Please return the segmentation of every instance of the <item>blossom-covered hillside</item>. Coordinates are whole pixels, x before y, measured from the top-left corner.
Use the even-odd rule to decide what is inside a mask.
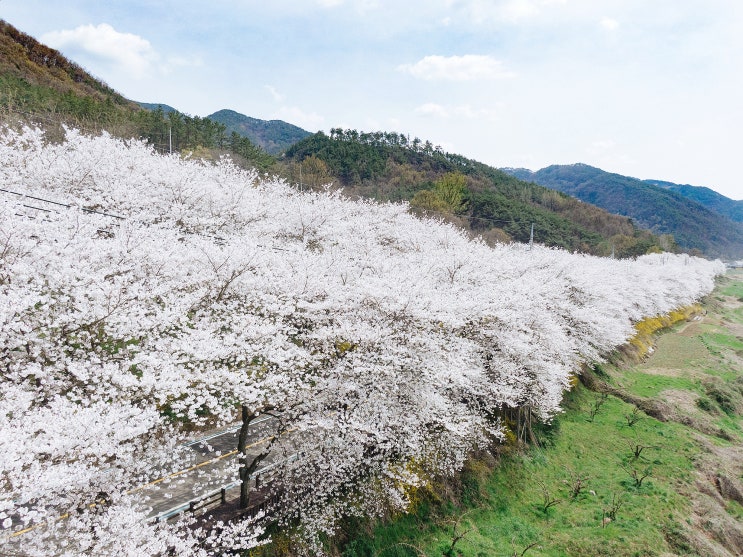
[[[21,538],[25,554],[158,554],[170,547],[178,554],[206,554],[222,547],[255,543],[249,527],[227,529],[220,540],[200,545],[197,532],[146,523],[147,505],[129,490],[160,475],[180,457],[178,446],[196,430],[232,422],[239,407],[280,412],[294,434],[272,448],[302,455],[283,464],[286,491],[280,519],[296,526],[310,540],[334,527],[340,515],[405,508],[408,489],[433,475],[458,471],[472,449],[504,434],[499,412],[506,407],[531,406],[545,421],[558,412],[562,394],[582,362],[597,360],[632,336],[634,321],[686,305],[708,292],[723,266],[700,259],[667,254],[617,261],[522,245],[485,246],[450,225],[413,218],[402,205],[350,201],[335,193],[300,193],[283,182],[238,169],[226,160],[213,164],[156,154],[144,144],[69,132],[63,145],[46,144],[40,130],[3,131],[0,140],[0,365],[0,518],[5,534],[42,522]]]

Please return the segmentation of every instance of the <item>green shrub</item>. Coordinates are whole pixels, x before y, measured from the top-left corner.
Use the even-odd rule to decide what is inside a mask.
[[[703,396],[697,399],[696,403],[697,407],[704,411],[709,412],[714,412],[714,406],[712,402],[709,398]]]

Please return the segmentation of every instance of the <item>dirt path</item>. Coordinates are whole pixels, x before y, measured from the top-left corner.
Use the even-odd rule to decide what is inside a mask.
[[[627,376],[642,384],[668,384],[668,388],[660,389],[653,402],[667,408],[667,418],[692,428],[694,439],[702,451],[695,462],[696,469],[695,490],[687,494],[693,505],[693,513],[679,543],[694,550],[696,555],[730,557],[743,555],[743,417],[743,303],[739,297],[727,294],[737,281],[743,291],[743,273],[735,273],[725,278],[710,297],[703,316],[659,337],[653,354],[644,362],[629,370]]]

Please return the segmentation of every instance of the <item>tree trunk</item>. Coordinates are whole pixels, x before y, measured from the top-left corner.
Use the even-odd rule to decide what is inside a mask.
[[[250,474],[247,462],[247,456],[245,452],[249,425],[252,420],[252,416],[247,407],[243,404],[241,407],[242,425],[240,431],[238,442],[238,451],[240,468],[239,469],[239,477],[241,481],[240,494],[240,509],[248,508],[250,491]]]
[[[263,460],[268,456],[270,449],[278,434],[271,437],[264,450],[259,454],[250,460],[246,452],[249,426],[256,414],[250,411],[247,406],[242,405],[241,410],[242,424],[239,435],[238,444],[239,477],[241,482],[240,489],[240,508],[245,509],[249,507],[250,493],[250,478]]]

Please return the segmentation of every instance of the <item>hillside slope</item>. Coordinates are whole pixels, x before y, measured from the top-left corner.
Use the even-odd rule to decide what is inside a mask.
[[[646,180],[644,182],[676,192],[703,205],[713,211],[727,217],[736,222],[743,222],[743,200],[734,200],[706,187],[702,187],[689,185],[682,185],[664,181],[656,180]]]
[[[160,103],[152,103],[138,102],[137,104],[141,107],[147,110],[152,111],[156,111],[159,109],[166,114],[173,112],[180,112],[173,107],[166,104]]]
[[[62,93],[71,93],[84,97],[92,97],[99,100],[107,100],[116,104],[132,107],[135,105],[123,97],[98,79],[92,76],[78,65],[64,57],[60,52],[44,45],[29,35],[25,34],[3,20],[0,20],[0,77],[4,80],[23,79],[33,85],[42,85],[50,87]]]
[[[204,118],[187,116],[166,105],[133,104],[59,54],[5,23],[2,28],[2,66],[7,69],[0,77],[0,108],[9,121],[31,120],[44,126],[57,139],[63,137],[62,123],[91,132],[104,130],[120,138],[143,138],[161,152],[192,152],[201,157],[216,159],[227,151],[245,167],[251,166],[279,175],[303,187],[319,188],[323,183],[336,182],[350,194],[381,200],[410,201],[413,210],[446,219],[489,241],[529,242],[533,224],[535,242],[598,255],[629,257],[663,249],[672,250],[676,246],[634,226],[627,218],[619,217],[555,191],[522,182],[482,163],[442,151],[430,143],[389,132],[363,133],[335,129],[329,137],[322,133],[310,136],[305,130],[280,121],[265,122],[226,110]],[[255,140],[275,151],[301,139],[290,148],[288,156],[277,160],[245,135],[252,133]],[[444,189],[453,187],[456,198],[443,199]]]
[[[409,201],[415,211],[447,219],[489,240],[529,242],[533,223],[535,241],[547,245],[607,256],[611,254],[613,244],[618,257],[628,257],[661,250],[661,239],[637,228],[625,217],[618,216],[553,190],[517,179],[497,169],[459,155],[444,152],[430,143],[392,132],[365,133],[354,130],[332,129],[329,137],[321,132],[302,140],[287,151],[286,158],[292,180],[314,187],[333,181],[342,186],[345,193],[385,201]]]
[[[127,99],[65,57],[58,51],[48,47],[4,21],[0,20],[0,119],[9,123],[30,122],[43,127],[50,139],[61,140],[64,136],[63,126],[67,125],[89,132],[105,131],[117,137],[146,139],[159,152],[195,152],[199,157],[214,158],[228,151],[241,164],[265,170],[275,167],[275,159],[242,135],[226,133],[225,126],[208,118],[193,117],[182,113],[165,104],[136,103]]]
[[[206,117],[224,125],[228,133],[235,132],[250,139],[253,143],[264,149],[267,153],[275,155],[285,150],[295,143],[312,134],[296,126],[280,120],[272,120],[268,121],[249,117],[232,110],[223,109]]]
[[[674,191],[637,179],[607,172],[584,164],[554,165],[535,172],[524,169],[503,169],[513,176],[564,192],[586,202],[594,204],[611,212],[629,217],[640,226],[647,228],[658,234],[670,234],[680,246],[686,249],[696,249],[710,256],[737,258],[743,256],[743,226]]]
[[[58,51],[48,47],[0,19],[0,106],[4,116],[17,114],[26,117],[32,115],[37,119],[58,123],[63,119],[71,123],[94,122],[98,126],[106,126],[114,132],[119,131],[124,134],[131,132],[131,121],[140,110],[138,106],[124,97],[65,57]]]

